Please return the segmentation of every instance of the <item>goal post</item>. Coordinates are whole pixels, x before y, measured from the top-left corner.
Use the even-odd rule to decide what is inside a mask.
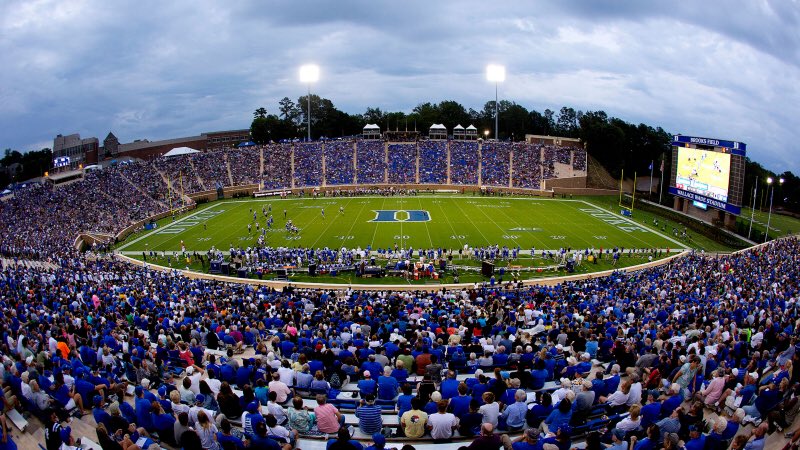
[[[633,182],[631,195],[627,195],[624,191],[624,171],[625,170],[621,171],[619,193],[619,205],[621,209],[620,213],[623,215],[631,216],[634,208],[637,177],[637,173],[635,171]]]

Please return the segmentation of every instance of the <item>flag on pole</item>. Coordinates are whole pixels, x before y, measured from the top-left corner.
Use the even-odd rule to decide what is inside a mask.
[[[653,164],[652,161],[648,168],[648,170],[651,170],[652,172],[653,168]]]

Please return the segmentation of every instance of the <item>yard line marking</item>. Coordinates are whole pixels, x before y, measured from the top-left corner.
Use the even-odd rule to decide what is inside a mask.
[[[503,214],[509,219],[516,225],[520,227],[522,227],[522,225],[509,215],[510,214],[505,213],[504,208],[498,208],[502,214]],[[536,233],[532,234],[533,239],[534,239],[543,246],[546,244],[536,236]]]
[[[349,236],[358,219],[361,215],[365,206],[366,206],[367,202],[363,202],[358,214],[355,216],[354,220],[351,221],[351,225],[348,231],[345,236]]]
[[[482,232],[480,228],[481,227],[474,227],[479,232],[486,242],[485,246],[486,245],[492,245],[490,242]],[[462,213],[463,217],[468,217],[464,212],[459,203],[460,202],[456,202],[456,205]]]
[[[455,228],[453,227],[452,223],[449,219],[448,215],[446,214],[445,213],[444,209],[441,203],[437,203],[438,207],[442,210],[442,216],[445,217],[445,220],[451,229],[453,233],[453,235],[459,243],[458,249],[462,249],[463,247],[463,241],[459,238],[460,234],[456,232]]]
[[[659,231],[650,229],[648,226],[647,230],[665,239],[678,245],[678,248],[685,249],[689,249],[683,246],[685,245],[673,239],[668,236],[663,234]],[[581,202],[589,206],[600,209],[613,215],[614,213],[601,206],[590,203],[584,200],[578,200]],[[645,227],[628,218],[620,215],[620,219],[624,220],[636,226],[644,228]]]
[[[203,212],[208,210],[225,204],[226,203],[216,203],[198,210],[193,213],[166,225],[162,228],[157,228],[146,234],[141,236],[130,242],[129,242],[115,250],[120,251],[143,239],[147,238],[156,233],[163,231],[188,219],[192,218],[197,215]]]
[[[484,212],[483,208],[477,207],[480,205],[475,205],[479,211],[491,221],[501,232],[502,233],[507,233],[503,228],[498,225],[489,215]],[[511,239],[516,245],[517,246],[521,248],[518,241],[515,239]],[[488,243],[487,245],[493,245],[492,243]]]
[[[333,214],[334,219],[330,221],[323,231],[323,232],[319,234],[317,238],[314,242],[309,248],[314,248],[316,244],[322,237],[327,235],[327,231],[338,218],[338,215]],[[355,197],[351,197],[345,205],[346,210],[348,205],[353,201],[351,200]]]
[[[428,224],[430,220],[425,222],[425,226],[427,234],[428,235],[431,248],[435,247],[432,240],[429,229]],[[423,210],[421,199],[418,198],[419,210]]]

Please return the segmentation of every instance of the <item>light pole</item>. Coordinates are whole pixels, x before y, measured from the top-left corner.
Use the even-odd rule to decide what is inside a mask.
[[[486,71],[487,80],[495,83],[496,92],[495,107],[495,140],[499,140],[498,129],[499,122],[498,95],[498,86],[499,82],[504,82],[506,73],[504,65],[488,64]]]
[[[319,75],[320,71],[318,66],[314,64],[307,64],[300,67],[299,73],[300,77],[300,82],[308,84],[308,92],[307,101],[308,109],[307,114],[308,124],[307,122],[308,130],[308,140],[311,141],[311,107],[310,88],[311,84],[317,82],[319,79]]]
[[[773,180],[772,176],[767,178],[767,183],[770,188],[770,206],[768,216],[768,221],[765,236],[764,242],[766,243],[768,239],[768,235],[770,227],[771,219],[772,208],[773,204],[774,186],[772,186]],[[779,184],[782,185],[784,181],[784,178],[779,178]]]
[[[754,217],[754,213],[756,204],[757,197],[758,177],[756,177],[754,185],[753,204],[753,206],[751,210],[751,217],[750,224],[748,232],[748,239],[750,239]]]

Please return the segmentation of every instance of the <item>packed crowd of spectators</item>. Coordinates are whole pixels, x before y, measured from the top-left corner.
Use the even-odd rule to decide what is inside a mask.
[[[514,144],[513,166],[512,181],[514,187],[534,189],[539,189],[541,186],[542,171],[541,166],[541,146],[534,144],[521,144]]]
[[[419,159],[419,173],[420,183],[425,184],[443,184],[447,182],[447,142],[438,140],[423,140],[418,143]]]
[[[373,184],[385,182],[386,158],[384,142],[377,140],[360,140],[356,142],[357,156],[357,180],[359,184]]]
[[[261,177],[263,189],[279,189],[290,188],[292,176],[291,171],[291,156],[292,144],[272,144],[264,147],[263,151],[264,165],[264,172]]]
[[[573,157],[572,166],[574,171],[587,171],[587,154],[585,150],[581,149],[574,148],[572,149]]]
[[[165,443],[202,439],[204,448],[233,436],[230,423],[240,423],[241,434],[253,441],[269,437],[292,446],[298,436],[339,435],[341,413],[327,399],[353,382],[365,402],[356,409],[360,430],[369,437],[376,428],[367,407],[380,399],[398,412],[401,433],[411,438],[449,439],[455,430],[478,441],[508,439],[493,432],[519,433],[529,443],[570,443],[574,429],[582,428],[598,410],[607,433],[587,436],[587,446],[597,439],[613,446],[655,440],[672,449],[680,439],[689,449],[708,439],[725,449],[733,438],[758,443],[765,435],[791,426],[798,409],[798,354],[800,242],[792,237],[737,254],[715,257],[693,254],[656,268],[547,286],[505,289],[499,286],[428,293],[288,290],[192,279],[105,259],[63,258],[55,269],[5,265],[0,272],[4,337],[0,347],[3,381],[10,389],[4,399],[8,407],[26,410],[57,431],[68,414],[92,413],[98,424],[98,439],[112,438],[120,428],[132,439],[157,435]],[[316,426],[304,416],[304,403],[292,395],[308,395],[317,391]],[[242,360],[233,356],[244,345],[254,345],[255,358]],[[229,347],[228,357],[219,359],[204,351]],[[452,414],[444,428],[437,428],[438,414]],[[738,431],[752,422],[764,423],[749,434]],[[593,372],[593,358],[607,364],[607,369]],[[135,386],[131,403],[124,400],[127,384]],[[709,419],[713,410],[728,411],[718,421]],[[182,368],[177,380],[170,367]],[[69,431],[57,435],[70,441]]]
[[[488,141],[483,143],[481,150],[481,181],[483,185],[509,187],[511,143],[505,142]]]
[[[203,191],[207,189],[201,184],[194,167],[191,162],[193,155],[182,155],[165,158],[158,158],[153,161],[153,167],[164,175],[174,191],[181,194],[188,194]]]
[[[127,179],[142,192],[146,195],[163,204],[168,206],[171,200],[175,200],[177,193],[172,193],[168,190],[163,178],[160,173],[156,170],[147,162],[133,162],[102,170],[113,169],[118,171],[122,178]]]
[[[226,151],[215,151],[195,154],[191,158],[195,170],[204,184],[206,189],[210,190],[226,186],[231,186],[231,180],[228,173],[228,164],[226,160]]]
[[[478,142],[456,141],[450,141],[450,180],[451,184],[462,185],[476,185],[478,182],[478,169],[479,165],[478,150]]]
[[[260,178],[259,174],[261,162],[261,156],[262,148],[257,147],[247,147],[230,151],[228,153],[228,161],[235,186],[256,184],[260,184]]]
[[[388,144],[388,179],[389,183],[404,184],[416,183],[417,151],[417,146],[414,142],[410,144]]]
[[[294,173],[295,187],[322,186],[322,144],[318,142],[297,144],[294,147]]]
[[[555,163],[562,164],[571,164],[572,147],[567,147],[547,145],[544,148],[544,157],[545,161],[551,161]]]
[[[326,141],[324,151],[326,167],[325,173],[327,185],[346,185],[353,184],[355,175],[354,171],[353,150],[354,142],[351,140],[342,140],[340,141]]]

